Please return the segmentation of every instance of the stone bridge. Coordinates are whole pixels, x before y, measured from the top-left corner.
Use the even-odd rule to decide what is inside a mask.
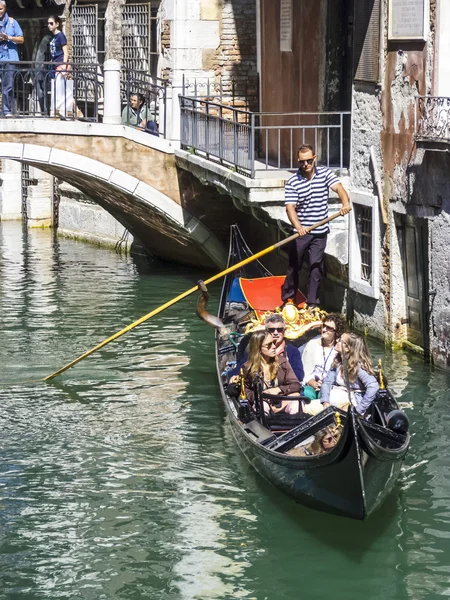
[[[226,251],[224,245],[213,232],[183,205],[183,198],[172,145],[169,141],[123,125],[37,118],[3,120],[0,135],[0,159],[9,159],[29,164],[65,181],[79,189],[112,215],[152,254],[167,259],[194,265],[223,267],[226,262]]]

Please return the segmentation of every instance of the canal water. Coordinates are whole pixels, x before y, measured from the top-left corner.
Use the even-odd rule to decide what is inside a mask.
[[[68,240],[54,240],[48,231],[25,231],[20,224],[3,224],[0,229],[0,425],[0,599],[25,599],[241,599],[430,600],[450,595],[450,480],[448,391],[450,376],[423,364],[417,357],[401,353],[385,356],[386,371],[394,392],[407,404],[413,432],[412,443],[397,489],[382,508],[364,524],[302,508],[273,489],[254,472],[236,448],[220,402],[214,364],[212,331],[195,317],[195,297],[187,299],[99,351],[48,385],[39,380],[195,283],[200,273],[180,267],[135,260],[100,248]],[[212,305],[217,302],[219,287],[212,288]],[[373,346],[375,356],[383,356],[383,347]]]

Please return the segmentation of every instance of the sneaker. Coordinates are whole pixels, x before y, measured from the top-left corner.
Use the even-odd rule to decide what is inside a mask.
[[[5,118],[12,118],[13,116],[13,114],[11,113],[5,113]]]
[[[288,305],[294,305],[295,307],[295,303],[293,299],[290,298],[284,301],[283,302],[280,307],[280,310],[282,310]]]

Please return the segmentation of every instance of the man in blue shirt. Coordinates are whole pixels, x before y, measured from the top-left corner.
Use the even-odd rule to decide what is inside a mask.
[[[314,152],[312,146],[304,144],[298,148],[299,171],[287,181],[285,188],[285,200],[287,215],[294,229],[300,236],[289,245],[289,262],[285,281],[282,287],[282,299],[284,304],[290,300],[295,301],[295,295],[298,288],[299,271],[301,270],[305,256],[308,254],[310,270],[307,297],[307,305],[312,308],[319,305],[318,291],[323,274],[323,259],[329,229],[328,225],[321,226],[310,233],[306,232],[308,227],[328,217],[328,201],[330,188],[337,193],[342,204],[340,214],[344,215],[351,211],[349,197],[339,180],[330,169],[322,166],[316,166]]]
[[[2,112],[5,117],[13,117],[13,99],[14,75],[17,68],[12,62],[20,61],[17,51],[17,44],[23,44],[24,40],[23,33],[17,21],[8,16],[6,9],[6,4],[4,0],[0,0],[0,75],[2,86]]]

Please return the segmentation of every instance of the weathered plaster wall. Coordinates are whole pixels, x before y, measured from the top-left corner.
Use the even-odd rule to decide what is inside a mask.
[[[429,287],[430,339],[432,357],[436,364],[445,368],[450,368],[450,253],[449,246],[450,216],[450,180],[448,176],[450,172],[450,151],[449,144],[421,142],[416,152],[414,161],[408,170],[408,185],[409,195],[408,212],[428,220]]]
[[[395,342],[405,337],[406,329],[400,324],[405,317],[405,290],[399,239],[395,212],[409,213],[408,168],[415,159],[414,118],[417,95],[430,94],[433,77],[434,38],[436,1],[430,0],[430,24],[427,42],[390,42],[387,37],[388,0],[384,0],[383,42],[381,52],[381,76],[379,84],[354,83],[352,115],[353,120],[351,166],[352,188],[376,194],[374,174],[370,159],[370,148],[373,147],[382,178],[382,200],[389,216],[387,225],[380,230],[381,256],[380,283],[381,296],[377,302],[353,292],[349,297],[350,312],[354,311],[354,322],[357,327],[365,327],[373,335]]]

